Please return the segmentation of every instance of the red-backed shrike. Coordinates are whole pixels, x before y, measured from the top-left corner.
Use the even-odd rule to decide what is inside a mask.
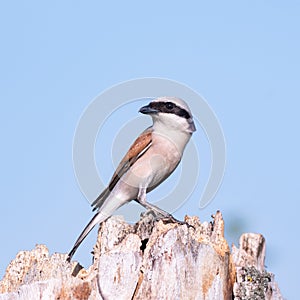
[[[152,204],[146,202],[146,194],[152,190],[165,180],[176,168],[180,161],[186,145],[191,137],[192,133],[196,130],[191,112],[188,106],[183,100],[173,97],[161,97],[154,100],[148,105],[141,108],[139,112],[150,115],[153,121],[153,125],[145,130],[134,142],[118,166],[108,186],[98,197],[92,204],[93,210],[97,210],[97,212],[80,235],[69,254],[67,260],[70,261],[76,250],[84,239],[97,223],[101,223],[111,216],[114,211],[118,208],[131,200],[135,200],[147,209],[152,211],[159,216],[177,221],[172,215]]]

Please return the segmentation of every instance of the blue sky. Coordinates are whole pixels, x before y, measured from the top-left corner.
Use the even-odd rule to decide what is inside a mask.
[[[144,3],[138,1],[101,3],[97,1],[48,1],[4,2],[0,4],[1,56],[0,69],[1,87],[0,91],[2,111],[0,122],[1,138],[1,180],[2,198],[1,235],[2,239],[0,273],[4,274],[5,267],[18,251],[32,249],[36,243],[45,243],[51,252],[67,252],[83,227],[92,216],[89,205],[78,187],[72,166],[72,146],[75,129],[83,110],[99,93],[117,83],[135,78],[150,77],[168,78],[186,84],[204,97],[217,115],[225,135],[227,150],[227,166],[222,186],[213,202],[204,209],[197,209],[199,195],[195,195],[174,214],[178,219],[187,214],[198,214],[201,220],[209,220],[211,214],[220,209],[224,215],[227,238],[234,243],[241,232],[260,232],[267,238],[267,269],[274,273],[284,296],[289,299],[296,298],[298,277],[296,264],[300,245],[296,232],[298,222],[300,151],[299,134],[300,38],[300,5],[298,1],[253,1],[192,1],[187,4],[171,1]],[[76,258],[87,265],[90,259],[89,253],[96,237],[95,230],[78,251]],[[111,121],[112,131],[118,131]]]

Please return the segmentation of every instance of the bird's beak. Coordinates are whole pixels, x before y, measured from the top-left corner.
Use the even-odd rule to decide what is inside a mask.
[[[144,107],[140,108],[139,112],[145,114],[155,114],[159,112],[158,110],[152,108],[148,105],[146,106],[142,106]]]

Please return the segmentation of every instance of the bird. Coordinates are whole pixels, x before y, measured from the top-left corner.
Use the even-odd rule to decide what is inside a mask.
[[[180,162],[185,148],[193,133],[196,129],[191,111],[189,107],[185,101],[176,97],[165,96],[154,99],[147,105],[140,108],[139,112],[143,114],[148,115],[152,118],[153,124],[142,132],[133,143],[117,167],[108,185],[92,204],[93,211],[98,210],[79,236],[67,257],[67,261],[70,261],[79,246],[96,224],[100,224],[111,216],[116,209],[133,200],[137,202],[147,209],[151,211],[158,217],[169,219],[177,221],[171,214],[146,201],[146,194],[154,189],[173,173]]]

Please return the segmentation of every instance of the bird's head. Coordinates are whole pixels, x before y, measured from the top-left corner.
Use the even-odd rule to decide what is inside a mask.
[[[174,130],[191,134],[196,130],[191,111],[190,110],[186,102],[179,98],[173,97],[159,97],[152,101],[146,106],[143,107],[138,111],[144,114],[148,114],[152,117],[154,125],[159,124],[164,127],[168,130]]]

